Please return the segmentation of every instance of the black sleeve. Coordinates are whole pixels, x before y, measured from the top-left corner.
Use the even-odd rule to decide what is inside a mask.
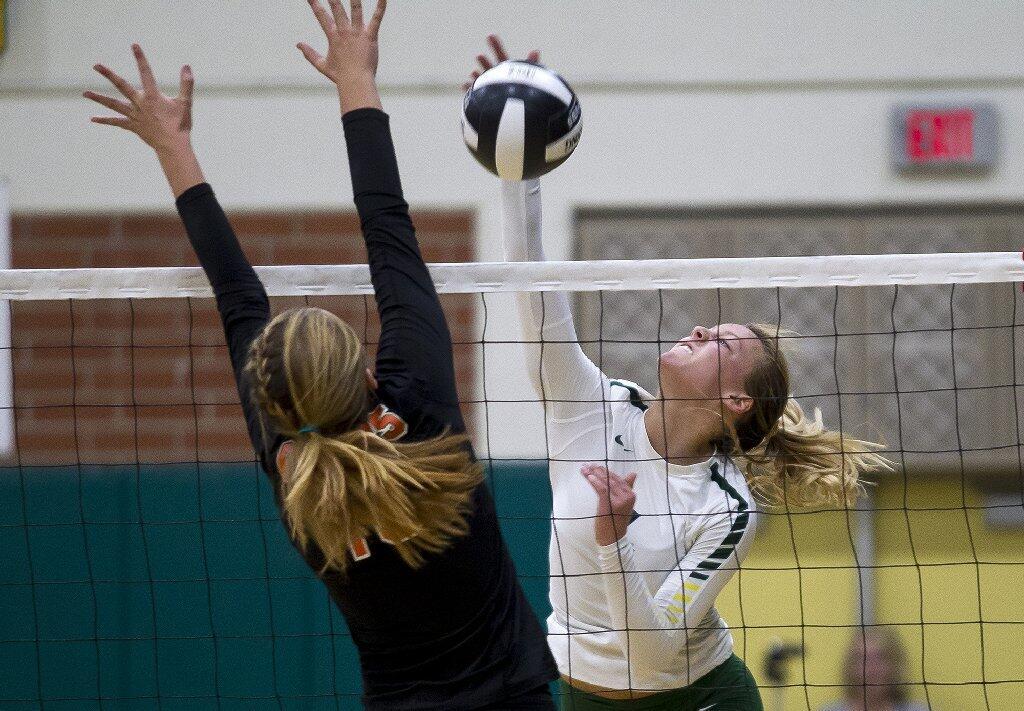
[[[396,389],[404,389],[410,382],[448,426],[458,431],[463,429],[455,383],[450,333],[432,281],[420,253],[407,204],[403,198],[398,168],[387,115],[378,109],[359,109],[345,114],[343,118],[355,203],[360,217],[382,330],[377,354],[376,375],[380,382],[390,381]]]
[[[266,471],[273,474],[273,453],[281,438],[262,417],[251,397],[250,388],[243,370],[248,357],[250,345],[268,321],[270,315],[269,300],[262,284],[246,258],[228,220],[209,185],[204,183],[190,188],[177,199],[176,204],[190,241],[212,287],[224,330],[226,341],[240,399],[252,444]]]

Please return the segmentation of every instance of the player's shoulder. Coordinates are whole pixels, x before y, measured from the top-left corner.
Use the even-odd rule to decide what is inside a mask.
[[[621,403],[641,411],[646,411],[649,406],[649,402],[655,399],[653,395],[635,382],[619,378],[607,380],[606,388],[608,400],[612,403]]]
[[[756,505],[740,470],[729,459],[716,457],[708,466],[708,474],[701,497],[699,527],[700,535],[706,535],[721,540],[720,549],[734,551],[741,561],[749,550],[759,521]]]
[[[753,513],[757,508],[743,472],[730,458],[719,456],[708,462],[708,476],[705,483],[705,488],[708,493],[708,506],[709,512],[720,513],[739,513],[746,512]]]

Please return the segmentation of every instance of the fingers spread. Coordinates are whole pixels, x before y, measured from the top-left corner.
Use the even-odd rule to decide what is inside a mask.
[[[157,86],[153,72],[149,63],[139,44],[133,44],[132,48],[139,70],[142,87],[144,92],[149,93],[153,93],[157,91]]]
[[[130,101],[135,105],[137,102],[137,92],[131,84],[116,73],[104,65],[100,64],[95,64],[94,69],[108,80]]]
[[[585,465],[580,470],[581,474],[594,486],[596,481],[601,480],[596,474],[594,465]]]
[[[120,100],[90,91],[85,91],[82,96],[125,116],[129,116],[133,109],[132,105],[126,102]]]
[[[353,27],[361,29],[363,26],[363,13],[361,0],[351,0],[351,23]]]
[[[479,65],[485,71],[491,69],[493,65],[490,60],[486,55],[482,54],[478,54],[476,58]]]
[[[380,26],[386,10],[387,0],[377,0],[375,11],[367,30],[367,31],[372,41],[377,41]]]
[[[349,26],[349,18],[340,0],[328,0],[328,2],[332,12],[336,26],[343,28]]]
[[[308,0],[310,6],[324,33],[330,37],[335,33],[336,29],[335,25],[327,11],[317,0]]]
[[[480,72],[476,71],[472,71],[470,76],[470,80],[461,85],[464,92],[468,92],[473,86],[476,81],[480,76]]]
[[[182,130],[190,131],[192,126],[192,103],[194,84],[194,79],[190,65],[186,65],[182,67],[180,75],[180,83],[178,100],[183,105],[184,111],[181,120],[180,126]]]
[[[624,483],[623,479],[616,474],[602,467],[600,473],[606,477],[610,485],[614,490],[618,491]]]
[[[494,52],[496,58],[499,63],[508,60],[508,56],[498,35],[490,34],[487,39],[488,43]]]
[[[94,123],[114,126],[130,130],[128,118],[114,117],[93,116],[90,120]]]
[[[581,473],[598,494],[601,501],[606,502],[610,500],[610,495],[613,490],[613,476],[605,467],[594,464],[589,464],[581,467]]]
[[[188,64],[182,67],[180,74],[179,97],[186,105],[190,105],[192,101],[194,86],[194,79],[191,68]]]
[[[319,71],[323,72],[324,60],[323,56],[309,45],[305,43],[300,43],[296,46],[302,53],[306,60],[311,64]]]

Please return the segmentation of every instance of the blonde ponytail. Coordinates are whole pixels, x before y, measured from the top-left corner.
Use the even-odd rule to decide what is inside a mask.
[[[813,418],[808,418],[798,403],[790,398],[788,365],[779,345],[780,334],[775,327],[755,324],[748,327],[758,336],[765,351],[765,360],[748,376],[745,386],[754,403],[751,413],[735,427],[732,438],[734,457],[739,460],[752,491],[761,501],[769,505],[794,508],[851,507],[864,490],[863,476],[871,470],[892,470],[891,462],[878,453],[882,446],[872,442],[852,438],[825,428],[820,410],[815,409]]]
[[[325,568],[344,571],[349,563],[349,544],[375,534],[393,544],[403,560],[413,568],[423,564],[427,555],[444,550],[454,539],[466,533],[471,493],[482,482],[480,467],[472,460],[465,437],[452,436],[412,443],[391,443],[370,432],[356,430],[330,437],[315,433],[296,439],[282,476],[283,506],[293,537],[305,549],[312,541],[323,554]]]
[[[853,505],[864,490],[863,475],[871,470],[891,468],[889,462],[877,452],[880,445],[847,437],[841,433],[825,429],[820,410],[815,409],[813,418],[808,418],[796,400],[789,400],[778,426],[757,448],[743,454],[747,480],[754,495],[767,504],[793,508],[845,508]]]
[[[429,554],[439,552],[468,531],[467,519],[474,489],[482,482],[481,466],[473,459],[467,436],[447,434],[418,442],[392,442],[363,429],[368,415],[369,391],[365,379],[365,356],[360,338],[351,327],[332,313],[314,307],[288,310],[271,321],[253,342],[247,367],[254,400],[277,430],[292,442],[279,468],[284,513],[294,540],[306,551],[313,545],[322,553],[324,567],[344,572],[350,562],[349,545],[373,534],[394,545],[403,560],[412,567],[420,566]]]

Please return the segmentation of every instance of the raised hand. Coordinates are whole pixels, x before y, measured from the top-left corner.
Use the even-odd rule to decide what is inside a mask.
[[[132,48],[140,75],[141,91],[104,64],[94,64],[94,69],[112,83],[125,100],[90,91],[84,92],[83,96],[119,114],[119,116],[92,116],[91,121],[98,124],[114,126],[133,132],[156,151],[173,192],[177,197],[188,188],[205,181],[191,146],[190,134],[192,126],[192,105],[194,81],[191,69],[187,64],[180,69],[179,94],[172,98],[163,94],[158,87],[152,70],[140,46],[133,43]]]
[[[583,467],[580,471],[598,495],[598,508],[595,520],[595,537],[598,545],[610,545],[623,537],[633,517],[636,495],[632,487],[637,477],[637,473],[631,473],[621,478],[603,466],[590,464]]]
[[[463,91],[468,91],[482,72],[492,68],[496,64],[509,60],[508,55],[499,37],[493,33],[487,36],[487,41],[494,54],[495,61],[493,63],[485,53],[478,54],[476,58],[481,70],[473,70],[470,75],[470,80],[462,85]],[[534,62],[539,62],[541,53],[537,50],[531,50],[527,56],[527,61]]]
[[[375,11],[369,22],[364,24],[362,0],[351,0],[351,18],[346,12],[341,0],[329,0],[330,13],[316,0],[307,0],[327,39],[328,45],[326,54],[322,55],[307,43],[299,43],[297,47],[312,66],[338,86],[343,112],[367,106],[381,108],[376,88],[375,79],[378,63],[378,41],[379,29],[386,10],[386,0],[377,0]]]
[[[134,133],[158,152],[175,149],[189,142],[192,125],[192,99],[194,82],[191,69],[187,64],[180,69],[179,95],[172,98],[165,95],[159,90],[152,70],[140,46],[133,43],[132,48],[138,66],[141,83],[141,91],[104,64],[95,64],[94,69],[110,81],[127,101],[90,91],[83,92],[85,97],[120,114],[120,116],[92,116],[91,122],[123,128]]]

